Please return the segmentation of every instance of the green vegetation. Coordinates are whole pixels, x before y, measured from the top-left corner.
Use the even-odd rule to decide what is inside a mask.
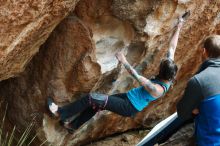
[[[20,136],[17,137],[16,130],[16,126],[14,126],[13,130],[9,132],[10,131],[4,131],[5,127],[4,128],[5,123],[7,107],[7,103],[5,108],[2,120],[0,122],[0,146],[31,146],[31,145],[35,139],[36,141],[37,134],[34,136],[31,135],[31,130],[33,129],[34,123],[35,122],[31,122]],[[39,146],[43,146],[47,141],[45,141]]]

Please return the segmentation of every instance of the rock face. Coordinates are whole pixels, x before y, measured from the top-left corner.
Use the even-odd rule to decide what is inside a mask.
[[[0,53],[1,57],[0,62],[0,79],[3,80],[15,76],[19,73],[24,71],[25,67],[36,53],[41,45],[45,42],[51,32],[58,23],[75,7],[77,0],[57,0],[53,1],[49,0],[34,0],[30,1],[22,0],[16,1],[1,1],[0,12],[0,41],[1,39],[0,48]]]
[[[0,97],[5,99],[9,103],[8,118],[12,123],[18,125],[18,127],[23,128],[35,117],[36,123],[35,131],[41,141],[47,138],[48,144],[69,146],[86,144],[98,139],[117,133],[124,132],[128,130],[144,127],[151,128],[158,122],[166,117],[175,111],[175,105],[177,101],[181,96],[188,80],[196,71],[201,61],[201,42],[207,36],[214,33],[219,33],[220,23],[219,2],[199,0],[158,1],[144,0],[107,0],[55,1],[25,1],[20,0],[15,2],[4,1],[0,7],[2,8],[0,20],[1,33],[0,40],[1,40],[0,77],[1,81],[0,86]],[[128,61],[141,73],[149,78],[157,73],[158,66],[161,60],[166,54],[168,43],[178,16],[184,13],[187,9],[191,11],[191,16],[186,22],[181,32],[175,59],[179,68],[179,72],[177,76],[177,82],[166,96],[152,103],[134,118],[125,118],[110,112],[102,111],[81,127],[72,135],[68,134],[59,124],[57,119],[49,117],[46,108],[46,96],[52,96],[56,102],[61,106],[77,99],[91,91],[97,91],[110,94],[125,92],[129,89],[138,85],[132,78],[116,60],[114,54],[122,49],[126,50]],[[178,135],[185,133],[180,131],[174,139],[176,144],[184,143],[185,139],[178,139]],[[65,19],[62,18],[69,14]]]

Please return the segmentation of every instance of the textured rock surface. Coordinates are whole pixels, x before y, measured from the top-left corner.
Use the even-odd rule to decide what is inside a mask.
[[[108,145],[109,146],[125,146],[129,145],[132,146],[138,143],[141,139],[148,131],[144,131],[140,130],[139,132],[135,131],[131,132],[127,132],[122,134],[109,137],[101,141],[96,142],[92,142],[85,146],[104,146],[102,145],[106,146]]]
[[[108,136],[112,134],[142,127],[151,128],[158,122],[166,117],[175,111],[175,104],[182,94],[187,81],[195,72],[201,61],[200,57],[201,51],[201,42],[205,36],[214,33],[219,33],[220,23],[219,2],[199,0],[177,0],[161,1],[141,0],[137,1],[133,0],[82,0],[77,3],[75,10],[58,25],[54,30],[54,28],[69,11],[73,9],[77,1],[30,1],[26,1],[24,6],[22,1],[12,2],[4,2],[0,7],[6,11],[0,11],[2,15],[0,24],[1,30],[1,56],[0,60],[1,64],[0,79],[6,79],[10,77],[17,77],[0,82],[0,97],[6,99],[9,104],[8,117],[11,122],[17,125],[21,128],[26,126],[31,119],[36,116],[37,124],[35,129],[40,140],[47,138],[49,143],[53,145],[65,145],[69,146],[89,143],[94,140]],[[130,63],[135,66],[138,71],[148,77],[155,75],[160,61],[166,53],[169,39],[178,16],[187,10],[191,10],[191,15],[182,29],[175,58],[180,70],[177,76],[177,82],[167,95],[151,104],[134,118],[125,118],[109,112],[104,111],[97,115],[79,129],[73,135],[69,135],[63,128],[59,126],[57,119],[50,118],[46,109],[45,102],[48,95],[53,96],[55,101],[60,105],[73,101],[89,91],[93,90],[111,94],[120,92],[124,92],[133,87],[138,85],[118,63],[114,57],[114,53],[124,48],[127,50],[127,57]],[[185,139],[178,139],[178,135],[174,139],[174,144],[184,144]],[[105,142],[96,142],[96,145],[105,145]],[[37,52],[41,43],[42,45],[38,53]],[[115,139],[111,139],[116,142],[120,137]],[[127,145],[134,145],[134,143],[127,143]],[[28,12],[35,15],[26,15]],[[179,134],[183,135],[184,131]]]
[[[139,130],[139,132],[134,132],[136,131],[130,132],[129,132],[119,135],[106,138],[101,141],[95,142],[93,142],[85,146],[131,146],[135,145],[147,134],[148,130]],[[192,136],[193,134],[193,128],[192,124],[188,124],[190,125],[187,125],[182,128],[170,138],[164,143],[163,143],[158,146],[193,146],[194,144]]]
[[[38,51],[40,46],[45,42],[51,32],[54,28],[70,11],[74,9],[77,0],[30,0],[5,1],[3,0],[0,6],[0,50],[0,80],[7,79],[7,78],[16,76],[20,72],[24,71],[26,65],[31,59]]]

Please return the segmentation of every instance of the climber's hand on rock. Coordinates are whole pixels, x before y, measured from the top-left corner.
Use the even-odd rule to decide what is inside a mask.
[[[177,26],[179,28],[181,28],[183,25],[183,21],[180,21],[179,19]],[[181,19],[182,19],[182,18],[181,17]]]
[[[116,55],[115,55],[119,62],[124,63],[128,62],[127,61],[126,58],[122,52],[117,52]]]
[[[183,24],[190,15],[190,11],[186,11],[183,15],[178,18],[178,22],[177,27],[180,28],[184,25]]]
[[[178,18],[177,27],[180,28],[183,26],[184,21],[185,20],[181,17]]]

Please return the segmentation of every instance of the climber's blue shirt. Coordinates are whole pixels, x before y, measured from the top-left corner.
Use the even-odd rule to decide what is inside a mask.
[[[128,91],[127,96],[129,100],[130,100],[132,104],[138,111],[142,111],[150,102],[156,99],[157,98],[153,97],[150,93],[149,94],[143,86],[141,86],[137,88],[134,88]],[[164,93],[167,92],[170,86],[170,82],[169,84],[166,84],[157,80],[150,80],[153,82],[161,85],[164,89]]]

